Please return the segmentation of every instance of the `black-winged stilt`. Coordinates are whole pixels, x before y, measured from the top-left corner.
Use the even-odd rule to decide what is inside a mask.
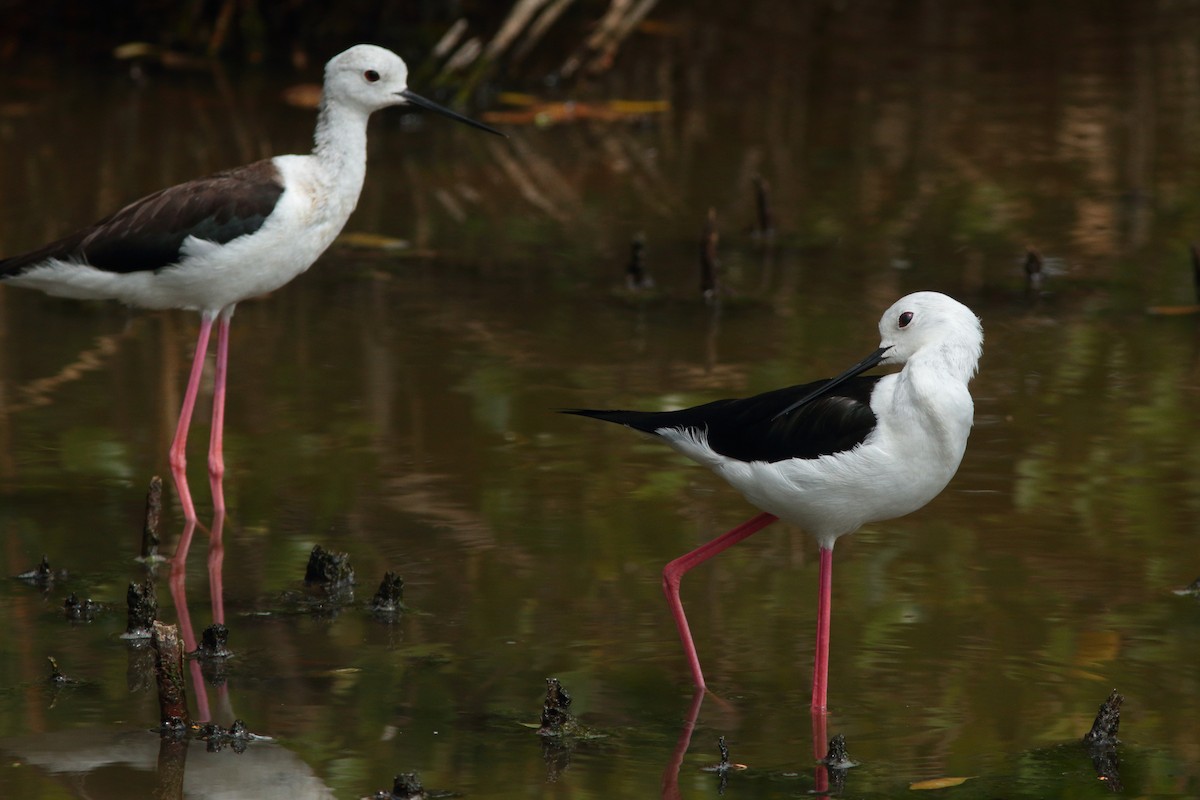
[[[407,86],[407,67],[401,58],[385,48],[357,44],[327,62],[312,154],[279,156],[164,189],[135,202],[92,225],[32,252],[0,260],[0,280],[59,296],[84,299],[116,299],[132,305],[154,309],[179,308],[200,311],[201,324],[187,388],[169,457],[187,519],[196,519],[184,474],[187,435],[214,320],[218,333],[209,469],[216,507],[224,510],[220,481],[224,471],[222,444],[230,319],[238,302],[279,288],[307,270],[335,239],[357,204],[365,176],[367,120],[374,111],[391,106],[412,105],[499,135],[503,134],[413,93]]]
[[[571,409],[566,412],[618,423],[660,437],[671,447],[721,475],[763,513],[665,566],[662,583],[697,687],[706,685],[678,592],[681,578],[689,570],[780,518],[800,525],[820,546],[818,621],[812,699],[813,711],[824,712],[827,694],[832,552],[836,540],[867,523],[899,517],[921,508],[943,490],[960,465],[973,420],[973,402],[967,387],[981,357],[983,336],[979,320],[966,306],[939,292],[918,292],[904,297],[885,312],[879,324],[880,348],[836,378],[772,391],[748,398],[720,400],[683,410],[652,412]],[[878,364],[904,364],[900,372],[875,377],[859,375]]]

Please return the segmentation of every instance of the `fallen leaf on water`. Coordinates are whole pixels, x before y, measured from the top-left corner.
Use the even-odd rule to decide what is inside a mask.
[[[1200,304],[1196,305],[1153,306],[1147,309],[1148,313],[1154,315],[1186,315],[1200,313]]]
[[[915,782],[910,784],[909,790],[933,790],[954,787],[962,784],[976,776],[968,776],[966,777],[948,777],[938,778]]]

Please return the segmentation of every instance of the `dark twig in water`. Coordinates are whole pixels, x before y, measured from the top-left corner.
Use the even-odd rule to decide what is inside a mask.
[[[710,207],[707,214],[703,228],[700,244],[700,285],[701,293],[706,302],[714,302],[717,298],[720,291],[718,272],[719,263],[718,256],[719,233],[717,229],[715,209]]]
[[[159,558],[158,549],[160,542],[159,529],[162,507],[162,492],[163,486],[161,477],[155,476],[151,479],[147,495],[145,517],[141,547],[141,558],[148,561]]]
[[[155,663],[160,711],[161,732],[178,734],[188,730],[190,725],[183,665],[184,661],[184,648],[177,626],[154,622],[152,642],[156,654]]]
[[[1189,247],[1193,273],[1194,289],[1197,303],[1200,304],[1200,245],[1193,242]]]
[[[146,639],[152,637],[152,627],[157,615],[158,608],[155,587],[153,581],[146,579],[140,583],[130,582],[127,592],[127,626],[124,636],[131,639]]]
[[[1029,248],[1024,263],[1024,269],[1026,277],[1026,293],[1032,300],[1039,295],[1044,281],[1044,260],[1037,250]]]
[[[774,234],[774,227],[773,214],[770,202],[770,185],[761,175],[756,175],[753,180],[755,192],[757,215],[757,223],[756,234],[763,238],[768,238]]]
[[[404,581],[394,572],[388,571],[384,576],[379,587],[372,600],[370,606],[372,610],[378,613],[392,613],[406,609],[402,601]]]
[[[645,262],[645,241],[644,234],[639,232],[632,240],[630,259],[626,269],[626,285],[629,290],[635,291],[654,288],[654,280],[647,272]]]
[[[50,665],[51,672],[47,680],[52,684],[58,686],[66,685],[75,682],[66,676],[61,670],[58,663],[55,658],[47,655],[47,659]]]

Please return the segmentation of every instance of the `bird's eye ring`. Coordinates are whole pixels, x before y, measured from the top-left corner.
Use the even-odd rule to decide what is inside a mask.
[[[901,314],[899,318],[898,325],[901,329],[907,327],[911,322],[914,316],[913,312],[907,311]]]
[[[368,82],[371,83],[377,82],[380,78],[380,74],[374,70],[366,70],[363,74],[364,79]]]

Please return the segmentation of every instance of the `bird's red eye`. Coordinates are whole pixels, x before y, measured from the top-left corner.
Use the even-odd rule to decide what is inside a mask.
[[[364,79],[368,82],[372,83],[376,82],[381,78],[378,72],[374,70],[366,70],[363,74]]]
[[[904,328],[911,323],[914,316],[915,315],[911,312],[906,311],[901,314],[899,318],[898,324],[900,328]]]

